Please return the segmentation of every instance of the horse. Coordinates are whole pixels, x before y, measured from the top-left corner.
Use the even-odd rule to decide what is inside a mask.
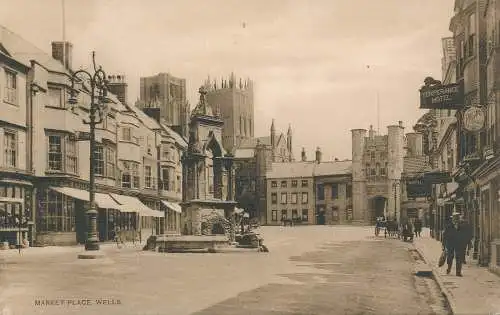
[[[399,237],[399,233],[400,231],[398,223],[395,221],[388,221],[386,225],[385,237],[389,236],[390,237]]]

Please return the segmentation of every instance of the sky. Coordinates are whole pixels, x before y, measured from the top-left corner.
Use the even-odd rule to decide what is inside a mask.
[[[325,160],[351,158],[351,129],[375,127],[385,134],[387,126],[403,121],[407,133],[421,115],[418,91],[426,75],[441,79],[442,37],[451,36],[448,28],[453,12],[453,0],[426,0],[412,1],[390,0],[255,0],[251,1],[219,0],[65,0],[65,38],[73,44],[73,69],[90,67],[91,51],[96,51],[97,61],[108,74],[125,74],[129,85],[129,101],[133,104],[138,97],[140,77],[165,72],[187,80],[188,97],[193,109],[198,100],[197,90],[207,77],[220,79],[234,72],[237,77],[251,78],[254,82],[255,136],[268,136],[273,117],[277,128],[286,134],[288,126],[292,126],[294,155],[298,160],[303,146],[310,160],[319,146]],[[0,23],[50,54],[51,42],[63,39],[62,0],[0,0]]]

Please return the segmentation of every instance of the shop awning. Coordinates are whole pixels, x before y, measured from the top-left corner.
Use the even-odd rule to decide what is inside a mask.
[[[108,209],[115,209],[126,212],[126,209],[122,209],[121,205],[113,200],[108,194],[95,193],[95,202],[99,208]],[[89,192],[82,190],[69,187],[51,187],[51,189],[58,192],[70,197],[89,202]]]
[[[0,203],[24,203],[24,199],[20,198],[1,197],[0,198]]]
[[[110,194],[113,199],[129,212],[136,212],[142,216],[157,217],[164,217],[164,212],[151,209],[139,200],[138,198],[129,196],[114,194]]]
[[[182,213],[182,209],[180,205],[178,203],[168,202],[170,201],[161,200],[162,203],[168,208],[178,213]]]

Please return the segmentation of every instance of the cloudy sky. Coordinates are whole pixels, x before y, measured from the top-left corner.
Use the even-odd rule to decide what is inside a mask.
[[[401,120],[409,128],[422,113],[418,108],[418,89],[425,76],[441,77],[441,38],[450,35],[448,27],[454,0],[424,0],[412,1],[390,0],[255,0],[251,1],[221,0],[66,0],[66,38],[74,44],[74,68],[85,67],[90,63],[90,52],[95,49],[98,61],[108,73],[121,73],[127,75],[129,84],[129,99],[132,103],[139,95],[139,77],[165,72],[187,79],[189,100],[193,106],[197,101],[197,89],[206,77],[220,78],[233,72],[238,76],[249,77],[255,81],[255,130],[257,136],[268,135],[271,121],[275,117],[277,127],[284,131],[291,123],[294,133],[294,154],[299,159],[301,148],[305,147],[310,158],[318,145],[326,158],[351,158],[350,129],[377,127],[377,90],[380,104],[380,131],[385,132],[387,126]],[[50,54],[50,41],[62,39],[62,0],[0,0],[0,23]]]

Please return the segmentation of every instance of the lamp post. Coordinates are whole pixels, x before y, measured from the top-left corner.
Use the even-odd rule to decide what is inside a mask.
[[[95,176],[96,158],[95,154],[97,149],[95,135],[95,131],[96,125],[101,123],[107,112],[107,91],[108,91],[106,75],[100,66],[96,68],[95,57],[95,52],[92,52],[93,70],[93,74],[85,70],[79,70],[74,73],[71,78],[72,87],[70,93],[69,103],[75,105],[79,102],[77,97],[79,92],[75,87],[75,83],[89,84],[90,92],[90,96],[89,121],[83,120],[84,124],[89,125],[90,129],[90,161],[89,184],[89,202],[90,206],[86,213],[88,218],[87,233],[87,238],[85,244],[85,251],[99,251],[99,246],[97,232],[97,207],[95,201]]]
[[[394,218],[397,219],[397,188],[399,184],[396,180],[393,184],[394,192]]]

